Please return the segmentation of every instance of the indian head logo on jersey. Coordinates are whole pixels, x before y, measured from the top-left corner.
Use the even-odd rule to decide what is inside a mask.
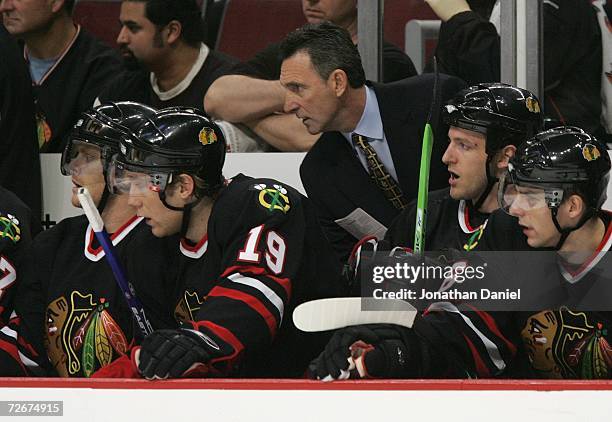
[[[19,226],[20,222],[16,217],[11,214],[5,214],[0,213],[0,238],[7,238],[14,243],[18,243],[21,238],[21,230]]]
[[[192,291],[185,291],[183,297],[179,301],[175,308],[174,315],[177,322],[193,321],[194,317],[201,306],[204,302],[205,298],[201,300],[196,292]]]
[[[281,185],[275,184],[269,188],[266,184],[261,183],[253,186],[252,189],[260,191],[258,198],[259,204],[270,211],[279,210],[285,213],[290,210],[290,206],[287,189]]]
[[[51,362],[60,376],[66,377],[73,376],[82,376],[89,377],[98,369],[112,362],[116,357],[127,354],[128,342],[123,332],[108,311],[109,303],[102,297],[95,303],[91,294],[84,295],[77,291],[73,291],[68,302],[64,296],[52,301],[47,309],[46,315],[47,319],[46,326],[45,346]]]
[[[532,367],[542,376],[546,378],[555,378],[608,379],[612,373],[612,348],[606,338],[609,333],[601,322],[590,321],[588,315],[582,312],[573,312],[567,308],[563,307],[556,311],[548,310],[531,315],[527,320],[521,334]]]
[[[582,154],[585,160],[590,161],[588,162],[593,161],[598,159],[601,155],[600,151],[599,150],[595,145],[591,144],[587,144],[583,147],[582,152]]]
[[[209,127],[203,127],[200,131],[198,136],[199,140],[199,142],[203,145],[208,145],[217,142],[217,137],[213,129]]]

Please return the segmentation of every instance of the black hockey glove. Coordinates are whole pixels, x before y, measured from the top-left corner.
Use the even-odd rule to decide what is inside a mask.
[[[221,347],[211,338],[205,334],[195,330],[187,329],[164,329],[154,331],[142,341],[138,362],[138,369],[144,378],[151,380],[155,379],[178,378],[199,365],[204,366],[214,358],[222,355]]]
[[[391,324],[369,324],[347,327],[336,331],[322,353],[309,365],[309,374],[311,378],[326,381],[353,378],[411,378],[418,375],[422,351],[420,341],[412,330]]]

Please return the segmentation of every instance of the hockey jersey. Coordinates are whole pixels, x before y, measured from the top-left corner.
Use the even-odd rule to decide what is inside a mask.
[[[19,281],[14,307],[18,317],[14,329],[17,334],[18,361],[12,363],[23,367],[25,375],[58,375],[64,377],[89,377],[97,370],[126,353],[137,336],[137,330],[132,314],[104,256],[105,252],[97,242],[94,233],[85,216],[63,219],[58,225],[40,234],[31,245]],[[153,328],[173,328],[177,326],[172,316],[172,301],[168,300],[176,289],[163,280],[165,263],[170,251],[165,250],[166,241],[153,237],[148,226],[141,224],[142,218],[133,217],[111,236],[118,257],[142,304],[146,314]]]
[[[579,379],[599,379],[612,377],[612,337],[608,331],[612,321],[611,307],[605,305],[605,298],[610,297],[610,263],[606,257],[612,243],[612,226],[609,213],[603,213],[602,219],[606,225],[606,233],[596,251],[585,261],[577,267],[571,266],[558,254],[541,255],[546,261],[530,268],[530,282],[558,286],[555,305],[548,303],[538,310],[517,312],[486,312],[468,307],[460,308],[454,304],[443,302],[433,304],[426,314],[417,320],[414,328],[438,355],[441,360],[456,369],[463,368],[468,376],[486,377],[497,376]],[[519,250],[537,251],[529,247],[515,219],[499,211],[490,217],[481,241],[481,248],[500,251]]]
[[[272,179],[255,179],[238,174],[223,190],[215,202],[209,219],[207,236],[194,245],[183,239],[180,245],[179,264],[173,266],[175,272],[173,277],[183,283],[178,291],[177,317],[229,347],[234,353],[216,362],[215,369],[222,375],[233,374],[270,377],[301,376],[308,364],[323,348],[328,336],[302,333],[295,328],[291,317],[294,307],[304,301],[346,294],[339,276],[340,272],[332,251],[318,224],[313,207],[303,195],[287,185]]]
[[[470,201],[456,200],[450,197],[450,189],[446,188],[430,192],[428,201],[425,246],[428,251],[437,251],[451,248],[464,251],[468,251],[477,247],[485,227],[488,215],[475,210]],[[392,222],[384,238],[393,246],[401,246],[413,249],[417,205],[415,200]]]
[[[15,345],[17,334],[14,328],[16,315],[13,311],[13,303],[16,292],[17,280],[20,275],[21,265],[28,247],[32,240],[32,236],[38,232],[40,228],[39,222],[34,219],[28,207],[11,192],[0,186],[0,368],[6,367],[6,375],[19,375],[23,371],[19,365],[7,364],[18,359],[19,353]]]

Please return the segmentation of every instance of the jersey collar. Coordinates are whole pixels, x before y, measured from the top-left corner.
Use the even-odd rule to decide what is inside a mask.
[[[84,251],[85,257],[91,261],[96,262],[102,259],[106,255],[102,247],[94,248],[93,243],[95,238],[95,234],[90,224],[88,224],[85,234],[85,244]],[[116,246],[118,244],[144,219],[143,217],[133,216],[110,237],[112,244]]]
[[[599,261],[605,256],[612,246],[612,220],[608,220],[608,223],[605,235],[595,251],[581,266],[576,269],[574,269],[560,261],[559,265],[561,272],[566,281],[573,284],[581,280],[592,268],[596,266]]]
[[[42,85],[60,63],[65,56],[71,48],[75,42],[79,35],[81,30],[81,26],[77,24],[76,27],[76,32],[72,40],[68,44],[58,57],[54,64],[49,68],[41,78],[39,82],[32,81],[33,85],[38,85],[38,86]],[[29,56],[27,46],[25,46],[23,51],[26,62],[29,62]]]
[[[208,242],[208,236],[206,233],[201,240],[194,246],[190,246],[188,241],[184,237],[180,241],[180,250],[183,255],[189,258],[195,259],[199,259],[204,255],[207,250]]]
[[[474,228],[470,223],[469,211],[469,207],[465,200],[460,200],[457,213],[458,219],[459,224],[463,232],[467,234],[471,234],[481,229],[486,222],[486,218],[482,225],[480,225]]]

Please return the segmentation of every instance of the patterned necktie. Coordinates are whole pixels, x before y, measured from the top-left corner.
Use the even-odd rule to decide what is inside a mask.
[[[366,137],[353,132],[351,137],[352,141],[360,148],[366,158],[370,176],[386,197],[397,210],[402,210],[406,207],[407,203],[398,184],[388,172],[374,150],[369,143]]]

